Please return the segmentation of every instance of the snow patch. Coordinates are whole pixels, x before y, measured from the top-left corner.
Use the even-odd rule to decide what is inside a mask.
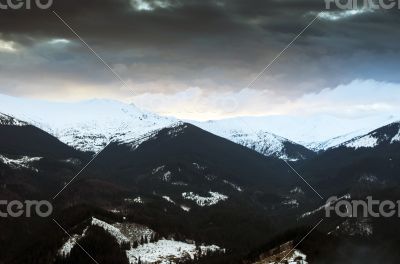
[[[173,204],[175,204],[175,202],[168,196],[162,196],[162,198],[169,202]]]
[[[191,209],[190,207],[183,205],[180,206],[183,211],[189,212]]]
[[[189,243],[171,240],[162,239],[156,242],[143,244],[135,248],[131,248],[125,252],[131,264],[146,263],[155,263],[160,264],[179,263],[184,260],[192,260],[196,257],[204,256],[208,253],[213,252],[225,252],[225,250],[215,245],[205,246],[203,245],[198,248],[195,243],[191,244]],[[92,226],[97,226],[102,228],[116,239],[119,244],[139,241],[143,238],[147,238],[148,242],[156,232],[144,226],[132,223],[116,223],[112,225],[93,217],[92,216],[90,224]],[[59,255],[65,257],[69,255],[71,251],[86,234],[89,227],[87,227],[80,236],[76,234],[69,238],[63,245],[58,252]]]
[[[160,166],[152,170],[152,175],[156,174],[161,171],[165,168],[165,165],[161,165],[163,166]]]
[[[125,202],[133,204],[133,203],[140,204],[144,204],[144,203],[143,199],[139,196],[140,197],[137,197],[133,199],[129,198],[125,198],[124,200]]]
[[[72,249],[85,234],[86,233],[86,229],[82,235],[79,235],[75,234],[68,239],[61,248],[58,252],[59,255],[65,257],[66,257],[70,254]]]
[[[168,240],[163,239],[158,241],[154,243],[150,243],[139,246],[126,252],[130,263],[136,264],[139,263],[139,258],[142,263],[155,263],[162,264],[177,263],[183,260],[193,260],[196,256],[200,255],[196,249],[196,245],[178,241]],[[222,251],[220,247],[213,245],[209,246],[200,246],[201,250],[201,255],[203,255],[207,252],[211,252]]]
[[[227,184],[237,191],[239,192],[243,192],[243,189],[237,185],[226,180],[223,180],[224,183]]]
[[[0,161],[6,165],[14,169],[21,169],[21,168],[34,170],[34,171],[38,172],[38,170],[37,169],[32,167],[31,164],[31,163],[39,161],[43,158],[41,157],[34,157],[22,156],[22,157],[18,159],[14,159],[6,157],[7,156],[0,155]]]
[[[395,143],[396,142],[400,142],[400,129],[399,131],[391,140],[391,144]]]
[[[292,256],[287,260],[288,262],[288,264],[300,264],[298,263],[304,264],[308,264],[307,260],[307,256],[300,251],[299,250],[295,250]]]
[[[378,139],[374,137],[371,135],[367,135],[351,141],[347,143],[345,143],[345,146],[349,148],[359,149],[360,148],[372,148],[377,146],[378,144]]]
[[[120,245],[123,243],[130,243],[130,240],[124,235],[123,235],[119,229],[105,222],[100,220],[93,217],[92,218],[91,225],[100,227],[102,228],[115,238]]]
[[[148,242],[149,241],[155,233],[154,231],[143,225],[138,224],[134,223],[127,223],[123,222],[125,223],[115,223],[111,225],[115,227],[116,227],[122,234],[132,242],[136,242],[135,241],[139,242],[143,238],[147,238]]]
[[[188,192],[182,193],[182,197],[185,199],[194,201],[199,206],[203,207],[207,206],[211,206],[215,205],[220,202],[228,199],[228,196],[221,194],[217,192],[211,192],[210,190],[209,194],[212,196],[208,197],[205,197],[195,194],[192,192]]]

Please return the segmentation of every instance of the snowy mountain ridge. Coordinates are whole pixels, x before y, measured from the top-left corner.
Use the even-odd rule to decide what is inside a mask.
[[[192,122],[192,124],[214,134],[254,150],[266,156],[273,156],[282,159],[295,161],[296,160],[307,158],[307,154],[309,154],[306,148],[288,139],[269,132],[263,129],[254,129],[251,127],[245,125],[245,121],[240,122],[240,121],[227,122],[226,120],[219,120],[221,121],[198,122]],[[291,153],[287,148],[289,145],[298,149]]]
[[[98,152],[102,149],[111,141],[119,142],[132,145],[133,150],[161,129],[171,127],[178,129],[183,122],[175,118],[160,116],[151,112],[143,111],[135,106],[117,101],[97,99],[73,103],[51,102],[33,99],[18,98],[4,95],[0,95],[0,125],[13,125],[22,126],[31,124],[54,136],[64,143],[82,151]],[[266,156],[273,156],[281,159],[290,160],[304,159],[312,155],[314,151],[326,150],[365,135],[378,128],[394,122],[400,120],[400,116],[384,114],[360,118],[341,118],[325,115],[303,117],[285,116],[241,117],[203,122],[187,120],[184,121],[216,135],[254,150]],[[363,142],[367,145],[371,142]]]
[[[111,141],[124,142],[134,142],[153,131],[172,126],[180,122],[177,119],[159,116],[155,114],[143,111],[132,105],[125,104],[117,101],[105,100],[96,100],[84,101],[76,103],[56,103],[44,101],[28,99],[23,99],[0,95],[0,112],[24,121],[33,125],[43,130],[56,137],[64,143],[82,151],[87,151],[98,152]]]
[[[374,130],[400,120],[400,114],[395,115],[391,114],[381,114],[358,118],[343,118],[327,115],[305,116],[271,116],[249,117],[241,117],[218,120],[203,122],[191,122],[195,125],[206,130],[236,142],[235,139],[239,138],[239,135],[249,135],[247,140],[257,142],[257,136],[262,137],[263,134],[269,134],[271,140],[276,140],[282,142],[282,139],[287,139],[315,151],[322,151],[339,145],[352,139],[366,134]]]
[[[400,122],[396,122],[380,128],[369,133],[352,139],[341,144],[335,147],[340,147],[344,146],[344,147],[356,149],[363,148],[373,148],[378,146],[382,144],[392,144],[400,141]]]

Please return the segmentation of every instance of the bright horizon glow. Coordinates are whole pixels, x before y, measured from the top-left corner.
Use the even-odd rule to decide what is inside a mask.
[[[207,93],[197,87],[171,94],[154,93],[156,94],[145,93],[125,98],[111,93],[92,92],[98,87],[72,88],[69,93],[73,97],[61,96],[57,93],[37,96],[33,95],[24,97],[49,101],[74,103],[78,102],[95,100],[92,95],[97,94],[96,98],[104,98],[96,100],[105,100],[116,101],[127,104],[133,103],[138,108],[164,116],[169,116],[185,120],[197,120],[201,121],[250,116],[304,116],[327,115],[352,118],[356,118],[386,113],[400,114],[400,107],[398,103],[400,99],[400,84],[393,83],[379,82],[372,80],[355,80],[347,84],[340,85],[335,88],[327,88],[317,93],[310,93],[294,99],[276,95],[268,91],[247,89],[235,92],[219,92]]]

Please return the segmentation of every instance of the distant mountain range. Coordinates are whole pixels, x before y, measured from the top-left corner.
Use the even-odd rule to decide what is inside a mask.
[[[234,134],[235,131],[252,136],[265,133],[270,133],[292,141],[314,151],[322,151],[339,145],[356,137],[364,135],[374,130],[394,122],[400,121],[400,113],[394,114],[383,114],[375,115],[359,118],[342,118],[326,115],[300,116],[280,116],[242,117],[204,122],[194,122],[193,124],[217,134]]]
[[[20,122],[30,124],[47,132],[66,144],[82,151],[98,152],[111,141],[132,144],[139,144],[161,129],[177,125],[183,122],[177,119],[143,111],[135,106],[111,100],[92,100],[75,103],[60,103],[29,99],[24,99],[0,95],[0,113]],[[380,127],[387,125],[400,119],[393,115],[380,115],[366,118],[353,119],[339,118],[331,116],[295,117],[286,116],[244,117],[204,122],[185,120],[185,121],[214,134],[257,151],[263,155],[276,157],[287,160],[299,160],[311,157],[317,152],[342,145],[354,139],[359,138]],[[364,141],[368,147],[370,143]]]
[[[343,146],[356,149],[366,147],[373,148],[382,145],[388,145],[392,144],[396,142],[400,142],[400,122],[396,122],[377,129],[365,135],[362,135],[345,142],[338,146]]]

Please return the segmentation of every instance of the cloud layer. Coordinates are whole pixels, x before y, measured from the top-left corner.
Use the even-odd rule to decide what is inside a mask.
[[[331,115],[339,117],[354,118],[383,114],[388,115],[392,114],[398,116],[400,115],[400,84],[381,82],[370,80],[356,80],[347,84],[332,88],[327,88],[317,92],[306,94],[295,99],[291,99],[273,92],[253,89],[244,89],[238,92],[210,93],[205,95],[200,88],[192,88],[166,96],[162,94],[143,94],[134,98],[135,104],[144,109],[155,111],[161,114],[177,116],[184,119],[196,119],[200,120],[217,119],[238,116],[283,115],[297,116],[318,115]]]
[[[210,101],[210,108],[217,104],[213,97],[232,95],[249,102],[250,107],[257,104],[258,98],[271,98],[271,105],[295,100],[307,94],[317,93],[326,88],[347,84],[357,79],[396,83],[400,82],[398,71],[400,51],[398,45],[400,34],[398,10],[392,10],[342,14],[341,10],[325,10],[325,3],[320,1],[290,0],[282,1],[248,0],[88,0],[57,0],[51,10],[3,10],[0,19],[0,92],[13,95],[58,99],[78,99],[96,96],[125,100],[162,97],[167,100],[191,94],[203,101]],[[249,89],[244,89],[257,75],[320,11],[325,12],[268,71]],[[55,10],[127,83],[129,87],[123,87],[121,83],[51,11]]]

